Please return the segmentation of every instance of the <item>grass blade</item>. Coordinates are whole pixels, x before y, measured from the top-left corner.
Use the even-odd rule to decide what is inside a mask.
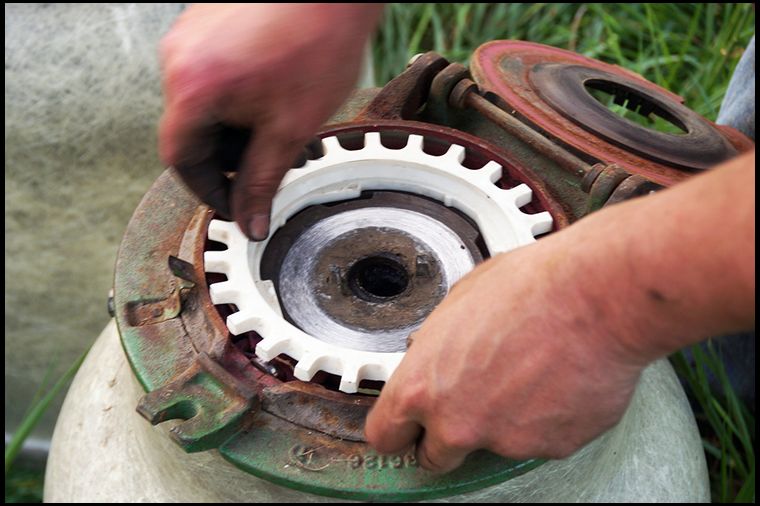
[[[89,351],[89,347],[81,355],[61,377],[45,396],[40,399],[33,407],[17,429],[5,450],[5,472],[7,474],[24,443],[47,409],[63,388],[75,375]]]

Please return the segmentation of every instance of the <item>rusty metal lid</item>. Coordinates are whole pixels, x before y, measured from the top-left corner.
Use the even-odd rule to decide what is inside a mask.
[[[733,156],[744,143],[729,128],[716,125],[685,107],[682,98],[628,70],[568,51],[530,42],[503,40],[483,44],[474,53],[471,62],[471,74],[482,89],[493,92],[505,102],[501,104],[507,111],[568,147],[603,162],[617,164],[633,174],[639,174],[666,186],[682,180],[698,170],[707,168]],[[590,89],[599,90],[613,96],[616,103],[644,116],[655,114],[681,129],[682,133],[669,133],[647,128],[614,113],[592,96]]]

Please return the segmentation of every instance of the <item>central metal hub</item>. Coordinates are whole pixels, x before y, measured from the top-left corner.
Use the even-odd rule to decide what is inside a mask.
[[[483,259],[477,227],[457,212],[431,199],[398,192],[378,191],[364,193],[361,198],[328,205],[311,206],[292,218],[273,236],[262,258],[262,278],[272,280],[285,317],[292,323],[319,340],[352,349],[376,352],[405,352],[408,335],[416,330],[447,293],[453,284]]]
[[[365,258],[356,262],[348,272],[347,283],[353,294],[369,302],[383,302],[401,295],[409,285],[409,274],[404,265],[391,255],[379,254],[378,255]]]

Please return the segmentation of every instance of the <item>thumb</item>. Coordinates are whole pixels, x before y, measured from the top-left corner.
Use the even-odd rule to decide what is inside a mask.
[[[425,469],[438,473],[445,473],[453,470],[460,466],[468,455],[473,449],[467,446],[461,446],[446,442],[442,436],[433,430],[427,430],[417,445],[416,455],[418,463]]]
[[[257,131],[253,141],[249,144],[232,188],[231,199],[232,215],[242,231],[253,241],[265,240],[269,233],[270,216],[272,200],[285,173],[292,167],[301,154],[303,142],[277,140],[276,136],[268,135],[264,132]]]
[[[392,454],[401,452],[412,447],[422,431],[422,427],[414,417],[413,410],[403,408],[408,405],[406,401],[398,397],[402,396],[395,387],[398,383],[391,379],[382,390],[381,394],[370,411],[365,422],[365,437],[369,445],[382,454]]]

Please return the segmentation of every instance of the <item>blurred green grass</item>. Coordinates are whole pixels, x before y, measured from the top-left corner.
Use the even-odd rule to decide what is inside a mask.
[[[5,503],[41,503],[43,498],[44,470],[16,465],[10,471],[6,472],[5,479]]]
[[[586,56],[625,67],[682,96],[687,106],[711,120],[715,119],[733,69],[754,32],[755,16],[752,4],[667,4],[555,4],[549,3],[517,4],[450,3],[446,4],[389,4],[374,41],[373,52],[375,73],[378,85],[382,85],[404,69],[409,59],[417,53],[433,50],[452,60],[466,65],[473,50],[484,42],[500,39],[520,39],[549,45],[577,52]]]

